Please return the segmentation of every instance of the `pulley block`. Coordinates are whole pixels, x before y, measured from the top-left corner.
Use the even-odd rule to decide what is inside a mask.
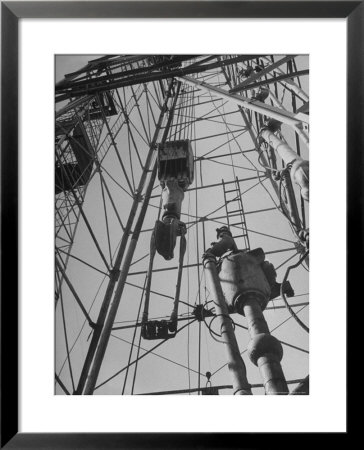
[[[165,187],[165,183],[169,180],[177,180],[180,187],[185,191],[193,181],[194,175],[194,171],[193,154],[191,144],[189,140],[177,140],[175,141],[168,141],[158,146],[158,178],[163,189]]]

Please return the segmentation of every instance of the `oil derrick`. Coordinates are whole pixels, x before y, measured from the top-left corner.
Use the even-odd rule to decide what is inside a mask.
[[[91,61],[83,68],[66,76],[56,87],[56,102],[70,101],[59,109],[56,118],[56,229],[56,305],[57,340],[64,356],[60,352],[56,364],[56,390],[78,395],[194,393],[200,395],[217,395],[232,386],[234,395],[249,395],[262,392],[261,375],[267,394],[288,393],[287,385],[300,383],[307,374],[307,337],[294,332],[295,320],[285,322],[289,313],[304,328],[308,316],[301,313],[301,324],[297,319],[298,313],[309,304],[301,295],[306,295],[309,233],[304,214],[308,214],[306,195],[308,191],[308,173],[304,162],[308,159],[307,139],[308,103],[298,73],[307,68],[307,61],[298,59],[299,68],[295,68],[294,55],[110,55]],[[287,339],[277,343],[273,336],[276,324],[284,324],[279,335]],[[287,369],[286,361],[291,356],[302,364]],[[292,150],[288,160],[281,151],[287,145]],[[207,243],[217,226],[216,243]],[[253,362],[245,367],[245,350]],[[293,278],[287,276],[292,268],[298,269]],[[209,374],[206,386],[202,383],[204,373]]]

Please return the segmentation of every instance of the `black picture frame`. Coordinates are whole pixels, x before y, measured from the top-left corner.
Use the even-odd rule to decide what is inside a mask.
[[[63,2],[59,1],[15,2],[1,3],[1,448],[12,449],[37,449],[156,448],[257,448],[261,437],[267,440],[275,436],[266,433],[261,435],[234,433],[184,433],[180,434],[158,433],[18,433],[18,301],[18,181],[18,45],[18,21],[23,18],[252,18],[347,18],[347,72],[348,76],[347,103],[347,173],[348,177],[347,192],[347,243],[348,247],[347,276],[348,295],[357,290],[363,263],[353,262],[354,249],[362,249],[363,209],[363,184],[361,180],[363,165],[364,135],[364,1],[198,1],[194,2],[132,1],[113,2],[101,1],[87,2],[77,1]],[[287,442],[288,436],[281,442],[280,446]]]

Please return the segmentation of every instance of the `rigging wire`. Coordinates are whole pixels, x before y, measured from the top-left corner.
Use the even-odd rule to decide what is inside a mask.
[[[272,200],[277,209],[287,218],[287,217],[284,213],[284,211],[280,209],[265,186],[263,184],[260,178],[260,172],[256,165],[247,157],[245,153],[242,149],[235,136],[233,135],[232,139],[235,141],[239,149],[243,155],[249,162],[254,168],[249,170],[253,170],[255,169],[258,179],[258,183],[252,187],[252,188],[258,185],[259,184],[261,184],[268,194]],[[211,93],[209,93],[212,101],[218,111],[220,111],[219,107],[215,105],[214,100]],[[225,206],[226,205],[222,205],[221,207],[208,214],[209,215],[217,211]],[[230,133],[230,128],[226,125],[226,127],[229,131]],[[224,163],[218,162],[222,165]],[[246,190],[242,195],[247,192]],[[229,143],[229,147],[230,149],[230,145]],[[223,114],[222,117],[224,117]],[[226,124],[226,120],[225,123]]]
[[[174,297],[164,294],[161,293],[153,290],[149,290],[151,291],[149,292],[169,299],[174,300]],[[142,287],[135,284],[129,282],[125,282],[125,284],[135,287],[139,289],[143,289]],[[180,303],[184,304],[189,307],[192,308],[193,306],[187,302],[180,300],[179,299]]]
[[[191,384],[190,363],[190,329],[188,326],[187,335],[187,354],[188,376],[188,386],[190,390],[191,388]],[[189,233],[185,233],[187,234],[187,265],[189,265],[190,261],[190,242]],[[190,296],[190,271],[188,267],[187,269],[187,297],[189,300]],[[188,213],[190,212],[190,208],[191,198],[190,191],[188,194]]]
[[[231,320],[233,327],[234,331],[235,329],[235,325],[236,325],[234,321],[228,313],[228,315],[220,314],[215,314],[211,320],[210,323],[207,323],[204,317],[204,322],[208,329],[212,338],[217,342],[220,343],[225,343],[225,341],[215,338],[214,336],[220,337],[221,339],[222,335],[217,333],[218,332],[213,331],[212,326],[213,321],[218,317],[221,316],[221,317],[225,317]]]
[[[147,280],[147,276],[146,274],[144,281],[143,290],[141,294],[139,306],[137,314],[137,317],[135,325],[139,322],[140,315],[141,309],[142,304],[145,291],[145,288]],[[137,331],[137,326],[135,326],[134,329],[132,341],[129,354],[128,363],[129,364],[130,363],[133,351],[133,348]],[[122,390],[122,395],[124,395],[126,385],[129,371],[129,366],[124,377],[124,382]]]
[[[157,357],[167,361],[175,365],[182,367],[195,373],[198,374],[198,371],[190,368],[176,361],[159,354],[154,352],[150,352],[150,354]],[[132,345],[141,349],[142,350],[147,352],[148,350],[136,344],[133,344],[129,341],[113,334],[110,335],[113,336],[113,337],[125,343]]]
[[[290,224],[293,232],[294,232],[295,236],[301,230],[296,230],[297,226],[286,213],[284,210],[282,203],[282,190],[283,180],[281,176],[279,184],[279,195],[280,209]]]
[[[278,266],[276,267],[275,268],[276,271],[281,267],[284,265],[296,256],[297,256],[298,253],[299,255],[298,251],[297,253],[291,256]]]
[[[84,319],[84,321],[79,332],[74,341],[70,349],[70,353],[72,352],[79,339],[82,332],[86,323],[88,323],[87,319]],[[90,307],[87,312],[90,314],[92,308],[96,300],[100,290],[107,276],[106,274],[101,282],[99,287],[95,295]],[[67,358],[66,358],[63,363],[59,371],[58,376],[60,376],[64,367],[66,362],[67,362]]]
[[[208,159],[210,160],[205,160],[216,164],[218,164],[226,166],[234,168],[232,169],[238,168],[249,171],[253,171],[256,172],[256,169],[250,168],[245,167],[241,166],[231,163],[224,163],[220,161],[217,161],[213,159]],[[260,173],[264,174],[266,172],[260,171]],[[200,160],[201,162],[201,159]]]
[[[297,263],[294,264],[288,267],[286,271],[285,275],[282,281],[280,292],[282,298],[284,302],[286,307],[290,313],[291,315],[301,327],[302,328],[307,332],[309,332],[309,328],[301,321],[297,315],[293,310],[289,304],[286,297],[284,291],[283,293],[283,288],[284,284],[288,277],[290,270],[299,266],[309,253],[308,249],[302,256]]]
[[[67,395],[71,395],[70,393],[65,386],[61,380],[55,372],[55,383],[58,383],[59,385],[65,393]]]
[[[283,211],[280,210],[274,199],[269,191],[263,183],[267,178],[265,178],[262,183],[259,173],[258,168],[248,159],[251,163],[256,169],[257,176],[260,183],[262,187],[267,193],[271,199],[273,203],[279,212],[280,211],[283,215]],[[252,139],[255,146],[259,154],[258,161],[260,165],[259,156],[261,159],[261,154],[259,148],[259,146],[257,140]],[[243,109],[240,109],[241,112],[245,123],[247,126],[246,117],[244,113],[243,114]],[[259,132],[255,129],[256,134],[259,136]],[[227,77],[226,73],[225,73],[224,68],[222,68],[225,75],[225,77]],[[242,151],[240,147],[238,148]]]
[[[93,299],[89,309],[87,311],[88,315],[90,315],[90,313],[96,300],[104,282],[109,275],[102,272],[104,276],[100,283],[100,284]],[[81,335],[85,325],[89,322],[85,318],[84,321],[79,332],[74,341],[70,349],[70,353],[72,352],[79,339]],[[62,372],[64,366],[67,360],[67,358],[66,358],[63,363],[58,374],[58,376],[60,376]],[[113,257],[114,258],[119,247],[121,242],[120,238],[119,243],[114,252]],[[97,270],[96,267],[95,270]]]
[[[135,385],[136,381],[136,377],[137,373],[140,355],[141,345],[142,334],[141,329],[140,329],[138,345],[136,359],[137,357],[136,361],[133,376],[132,386],[131,391],[131,395],[135,394],[134,393]]]
[[[292,316],[290,316],[274,328],[271,330],[271,334],[280,327],[292,318]],[[212,377],[214,375],[228,365],[227,363],[220,367],[212,373]],[[305,305],[297,312],[299,313],[309,305]],[[242,355],[248,350],[246,349],[240,353]]]
[[[154,350],[159,347],[166,342],[170,340],[168,339],[164,339],[139,357],[130,363],[128,366],[134,365]],[[96,386],[94,390],[98,389],[113,379],[128,368],[125,366],[110,377],[105,380]],[[196,321],[198,319],[193,319],[185,325],[177,330],[176,334],[180,332],[187,327]]]
[[[61,304],[62,318],[64,334],[65,343],[66,347],[67,358],[70,375],[72,386],[73,391],[75,391],[75,387],[74,380],[73,371],[70,357],[70,353],[68,339],[66,323],[65,316],[64,306],[63,295],[62,290],[60,290],[60,298]],[[59,274],[56,270],[56,275],[58,279],[58,283],[60,282],[59,278]]]
[[[212,368],[210,356],[209,347],[207,339],[206,327],[204,327],[204,331],[205,341],[206,350],[208,362],[208,367],[211,374],[211,366]],[[208,303],[213,302],[208,300],[210,293],[207,288],[206,284],[206,280],[205,271],[204,274],[204,290],[205,298],[204,307],[205,309]],[[202,313],[203,315],[203,311],[202,309]]]
[[[201,322],[199,322],[198,327],[198,371],[200,374],[201,368]],[[197,276],[199,280],[200,278],[200,283],[199,283],[197,295],[198,299],[198,304],[201,305],[201,294],[200,290],[202,278],[202,273],[200,277],[200,266],[198,265],[196,266]],[[199,245],[199,235],[198,224],[196,227],[196,254],[197,262],[201,261],[200,260]],[[198,207],[198,201],[197,188],[195,191],[195,212],[197,217]],[[194,142],[194,158],[196,159],[197,154],[196,145]],[[198,389],[201,385],[201,377],[199,374],[198,379]],[[198,187],[197,176],[196,178],[196,187]]]

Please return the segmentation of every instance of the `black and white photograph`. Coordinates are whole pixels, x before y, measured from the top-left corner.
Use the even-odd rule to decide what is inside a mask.
[[[55,303],[54,394],[63,395],[309,395],[309,80],[309,54],[79,54],[55,54],[55,180],[54,184],[55,266]]]
[[[265,445],[308,444],[333,433],[336,440],[349,437],[349,330],[349,298],[358,296],[362,265],[357,256],[363,232],[363,45],[364,1],[169,0],[59,1],[1,1],[1,229],[0,448],[114,449],[256,448]]]

